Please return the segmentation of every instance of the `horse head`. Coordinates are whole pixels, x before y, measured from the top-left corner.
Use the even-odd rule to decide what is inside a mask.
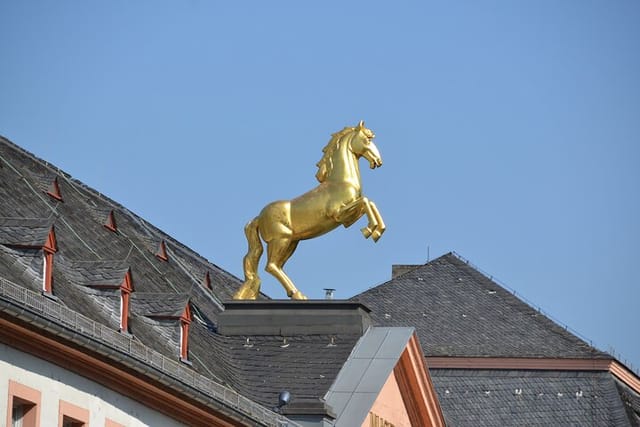
[[[365,157],[369,162],[370,168],[373,169],[382,165],[382,159],[379,151],[377,147],[373,142],[374,134],[370,129],[366,128],[363,121],[360,121],[358,125],[353,129],[354,133],[350,141],[351,151],[358,157],[356,158]]]

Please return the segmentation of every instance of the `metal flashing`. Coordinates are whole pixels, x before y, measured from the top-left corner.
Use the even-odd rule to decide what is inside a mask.
[[[336,414],[336,427],[361,425],[366,417],[389,376],[393,374],[394,369],[414,332],[414,328],[408,327],[370,327],[357,343],[347,361],[343,366],[331,387],[325,396],[326,401]]]

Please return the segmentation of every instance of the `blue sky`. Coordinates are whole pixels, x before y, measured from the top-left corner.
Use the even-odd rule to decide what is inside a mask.
[[[337,288],[336,298],[346,298],[389,279],[392,264],[423,263],[452,249],[606,351],[614,349],[621,359],[640,368],[640,280],[636,274],[640,255],[640,4],[636,1],[601,1],[313,2],[116,1],[5,1],[0,4],[0,134],[131,209],[220,266],[239,276],[246,245],[242,228],[269,201],[294,197],[315,186],[315,165],[331,133],[364,118],[373,131],[385,165],[373,171],[362,165],[363,193],[377,203],[389,229],[377,245],[362,237],[356,225],[301,244],[285,270],[308,296],[322,298],[324,287]],[[263,290],[277,298],[285,295],[275,280],[263,272]]]

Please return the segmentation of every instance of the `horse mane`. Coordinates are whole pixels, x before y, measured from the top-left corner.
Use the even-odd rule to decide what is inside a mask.
[[[343,129],[333,134],[327,145],[323,149],[323,156],[317,164],[318,170],[316,177],[319,182],[324,182],[329,172],[332,170],[333,166],[332,157],[335,151],[340,148],[340,143],[345,136],[353,132],[357,128],[348,126]]]

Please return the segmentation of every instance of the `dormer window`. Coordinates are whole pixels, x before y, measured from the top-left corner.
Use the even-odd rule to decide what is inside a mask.
[[[157,258],[167,263],[168,259],[166,244],[164,240],[162,240],[159,245],[156,254],[155,254]]]
[[[0,220],[0,244],[19,250],[32,250],[34,254],[41,250],[43,258],[42,279],[40,287],[43,295],[53,299],[57,299],[53,295],[53,280],[54,254],[58,251],[54,224],[53,224],[54,218],[4,218]]]
[[[55,177],[46,193],[48,195],[54,199],[58,201],[63,201],[62,195],[60,189],[60,188],[57,177]]]
[[[190,324],[192,320],[189,304],[187,304],[180,318],[180,360],[186,363],[190,363],[188,359],[188,344],[189,330]]]
[[[121,301],[120,308],[120,331],[124,333],[129,333],[129,327],[128,322],[129,318],[130,296],[133,291],[133,289],[130,270],[128,270],[125,275],[123,282],[120,287],[121,296],[120,301]]]
[[[42,248],[43,250],[43,283],[42,290],[44,295],[53,296],[53,265],[54,255],[57,251],[57,246],[54,228],[52,225],[45,244]]]
[[[114,212],[112,209],[107,215],[104,225],[104,227],[113,232],[117,232],[117,225]]]
[[[114,292],[119,291],[119,310],[114,307],[114,314],[118,313],[118,328],[121,333],[129,333],[129,319],[131,295],[134,291],[131,269],[125,261],[88,261],[90,262],[77,261],[68,266],[69,270],[74,272],[78,284],[102,291],[98,295],[107,296],[113,304]]]
[[[180,293],[144,293],[136,292],[132,297],[132,307],[134,312],[142,315],[156,321],[158,327],[166,328],[167,333],[171,335],[177,342],[173,342],[176,353],[180,361],[190,365],[189,356],[189,337],[190,325],[192,321],[192,308],[189,301],[189,295]]]

